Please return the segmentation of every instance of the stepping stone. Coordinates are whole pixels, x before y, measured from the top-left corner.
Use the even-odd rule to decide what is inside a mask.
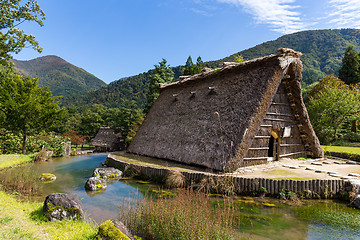
[[[348,176],[344,176],[340,179],[348,180],[352,179],[350,180],[357,179],[356,177]]]
[[[318,162],[312,162],[311,164],[313,165],[322,166],[322,163]]]
[[[315,169],[311,167],[306,167],[305,171],[306,170],[314,171]]]
[[[338,164],[345,164],[345,162],[340,161],[336,161],[333,163]]]
[[[245,169],[244,172],[246,173],[253,172],[251,170],[247,169]]]
[[[291,166],[289,165],[285,164],[281,166],[284,167],[289,168]]]
[[[340,177],[340,175],[338,174],[329,174],[329,176],[334,177]]]
[[[316,173],[325,173],[327,171],[321,170],[315,170]]]
[[[346,164],[350,164],[354,165],[358,163],[357,162],[349,160],[349,161],[346,162]]]
[[[325,161],[321,163],[325,164],[331,164],[331,162],[327,161]]]
[[[290,169],[299,169],[299,166],[289,166]]]
[[[328,175],[340,175],[336,172],[330,171],[326,173],[330,174]]]
[[[360,174],[354,173],[349,173],[348,176],[356,177],[360,177]]]
[[[300,168],[307,167],[307,165],[299,165]]]

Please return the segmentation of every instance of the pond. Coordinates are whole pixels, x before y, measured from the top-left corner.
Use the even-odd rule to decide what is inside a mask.
[[[244,239],[289,239],[293,240],[302,239],[314,240],[321,239],[360,239],[360,214],[359,210],[351,208],[342,203],[330,200],[317,200],[305,201],[300,205],[290,206],[292,205],[281,203],[278,199],[264,198],[237,197],[233,200],[241,204],[240,210],[243,217],[241,225],[240,234]],[[118,208],[123,203],[129,201],[134,201],[144,198],[144,193],[151,189],[158,189],[160,186],[149,184],[142,184],[141,181],[131,180],[120,180],[108,185],[107,190],[95,194],[85,191],[84,186],[87,179],[91,176],[94,169],[101,166],[108,154],[94,154],[83,156],[60,158],[44,163],[36,163],[31,166],[31,171],[35,174],[39,176],[43,173],[54,173],[57,177],[56,181],[44,184],[41,196],[36,196],[37,200],[43,201],[48,194],[55,192],[64,192],[74,194],[80,198],[87,216],[93,219],[98,223],[111,219],[117,218],[119,214]]]

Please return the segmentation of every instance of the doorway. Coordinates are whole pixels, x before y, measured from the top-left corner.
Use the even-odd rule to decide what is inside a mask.
[[[272,131],[271,134],[269,141],[268,152],[268,161],[277,161],[279,158],[279,139],[278,134],[274,131]]]

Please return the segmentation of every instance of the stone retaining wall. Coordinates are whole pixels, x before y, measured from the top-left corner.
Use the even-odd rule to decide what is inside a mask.
[[[215,174],[203,172],[189,171],[180,171],[185,177],[188,186],[199,184],[203,178],[212,178],[216,182],[222,183],[227,182],[227,185],[230,181],[234,187],[234,192],[239,195],[244,194],[249,194],[260,191],[261,187],[266,188],[267,192],[271,195],[275,196],[284,191],[291,191],[300,195],[311,190],[312,197],[322,197],[331,198],[338,194],[347,182],[343,180],[324,180],[320,179],[302,180],[282,180],[259,178],[247,178],[240,176],[235,176],[227,174]],[[175,170],[132,164],[114,158],[109,155],[106,159],[105,164],[109,166],[124,170],[131,168],[135,169],[141,177],[149,178],[164,181],[168,173]]]

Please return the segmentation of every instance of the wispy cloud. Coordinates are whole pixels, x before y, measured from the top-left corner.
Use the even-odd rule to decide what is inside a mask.
[[[208,11],[198,9],[194,8],[190,8],[190,11],[195,12],[193,13],[199,14],[205,16],[213,16],[213,14],[208,12]]]
[[[331,9],[332,9],[330,14],[329,15],[330,21],[328,22],[332,24],[337,28],[360,28],[360,0],[329,0],[329,2]]]
[[[298,31],[303,30],[308,26],[301,18],[301,13],[297,9],[301,7],[294,4],[296,0],[216,0],[219,2],[233,4],[237,6],[242,7],[248,12],[253,15],[255,20],[260,23],[268,24],[272,26],[272,30],[283,33],[290,33]]]

